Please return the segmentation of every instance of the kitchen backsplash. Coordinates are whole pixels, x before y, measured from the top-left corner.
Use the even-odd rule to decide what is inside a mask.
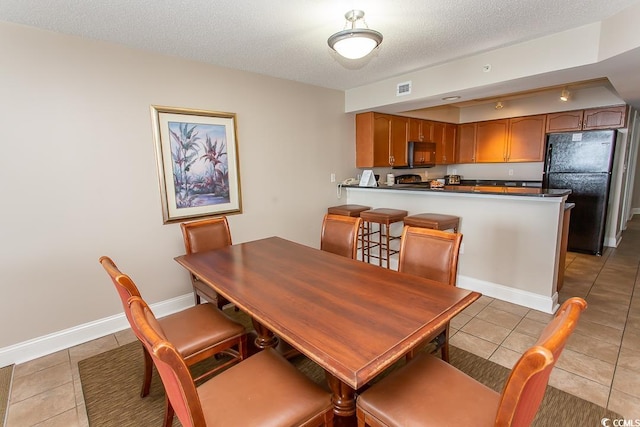
[[[442,165],[436,166],[432,168],[418,168],[402,170],[387,168],[373,168],[375,174],[379,175],[381,180],[385,180],[388,173],[398,175],[410,173],[420,175],[424,181],[438,178],[442,178],[446,175],[453,174],[459,175],[464,179],[491,180],[521,180],[542,181],[543,166],[543,162],[532,162],[528,163],[501,163],[479,164],[459,164],[446,166]]]
[[[454,174],[461,175],[463,179],[486,179],[509,180],[527,180],[538,181],[542,180],[542,175],[544,166],[543,162],[532,162],[528,163],[503,163],[481,164],[463,164],[451,165],[447,167],[446,174]]]

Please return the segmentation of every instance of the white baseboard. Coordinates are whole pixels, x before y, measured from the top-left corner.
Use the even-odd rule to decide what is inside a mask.
[[[120,314],[97,320],[43,336],[6,347],[0,349],[0,367],[23,363],[55,352],[64,349],[129,328],[129,324],[123,311]],[[177,312],[194,305],[193,293],[180,296],[150,305],[156,317],[162,317]]]
[[[479,292],[486,296],[513,303],[550,314],[554,313],[558,307],[558,296],[557,292],[550,297],[510,287],[465,276],[458,275],[457,287]]]

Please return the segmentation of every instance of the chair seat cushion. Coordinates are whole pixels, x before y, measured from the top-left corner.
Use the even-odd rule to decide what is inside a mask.
[[[214,377],[197,388],[207,425],[212,426],[289,426],[300,425],[332,408],[331,395],[300,372],[273,349],[265,349]]]
[[[493,426],[500,401],[500,394],[480,383],[438,358],[422,353],[402,368],[386,377],[359,396],[357,403],[358,409],[381,421],[382,425],[407,427],[416,426]]]
[[[241,335],[246,332],[244,326],[232,320],[228,317],[213,304],[200,304],[171,315],[157,319],[168,341],[172,343],[181,355],[186,358],[200,351],[227,339]]]

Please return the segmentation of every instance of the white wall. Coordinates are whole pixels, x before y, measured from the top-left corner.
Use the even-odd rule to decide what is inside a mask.
[[[0,325],[0,349],[123,312],[115,290],[97,261],[100,255],[109,255],[138,282],[144,297],[152,304],[191,292],[187,273],[172,260],[183,252],[179,224],[163,225],[152,132],[150,104],[236,113],[244,213],[228,217],[235,243],[275,234],[310,246],[319,246],[321,218],[328,206],[339,203],[329,174],[335,172],[339,178],[355,175],[354,116],[344,113],[344,96],[342,92],[217,67],[0,22],[0,120],[2,152],[0,167],[2,178],[0,220]]]

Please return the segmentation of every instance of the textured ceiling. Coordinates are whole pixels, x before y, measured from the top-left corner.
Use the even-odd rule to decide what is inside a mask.
[[[116,43],[236,69],[244,70],[325,87],[345,90],[455,59],[602,20],[638,2],[638,0],[460,0],[454,1],[432,0],[355,0],[351,1],[309,0],[235,0],[0,0],[0,20]],[[360,61],[344,61],[328,48],[326,41],[331,34],[344,28],[344,13],[353,8],[365,10],[368,26],[384,34],[384,42],[375,53]]]

